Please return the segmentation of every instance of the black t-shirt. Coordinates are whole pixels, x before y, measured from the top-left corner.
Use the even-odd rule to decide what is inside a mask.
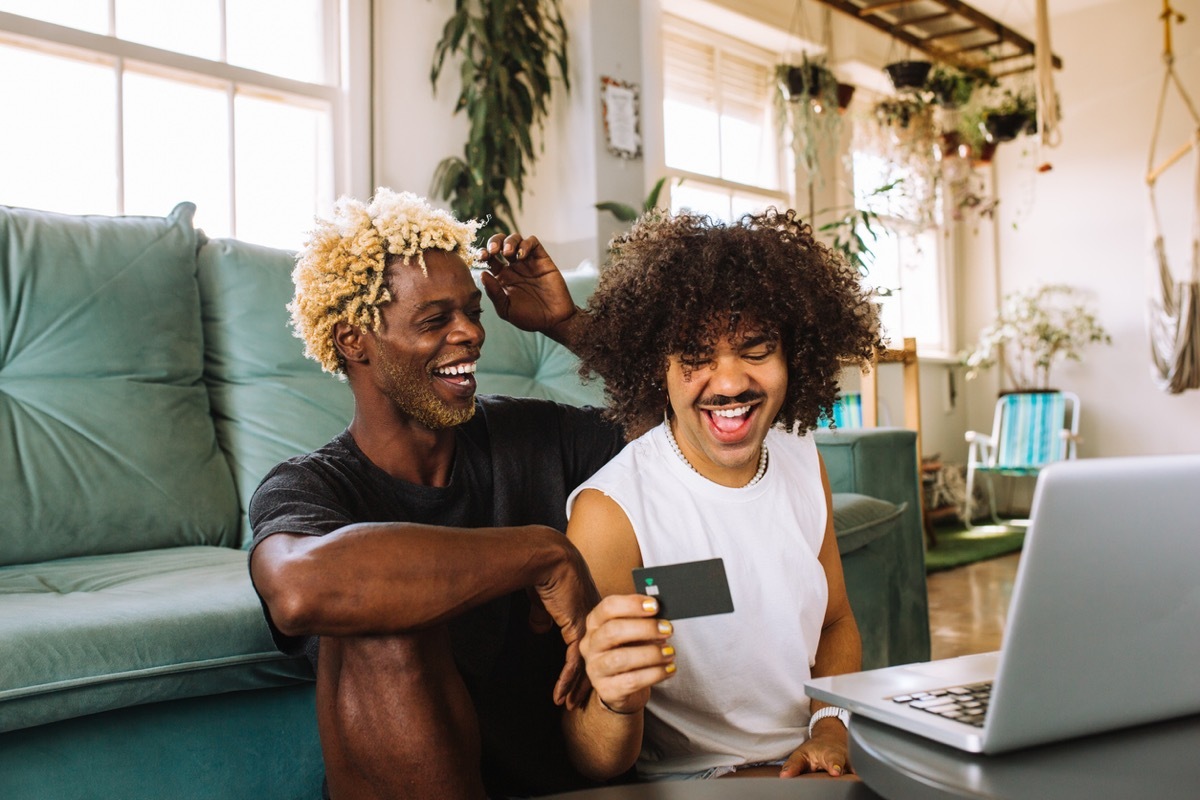
[[[263,479],[250,504],[250,520],[255,533],[252,548],[274,533],[324,535],[351,523],[399,521],[453,527],[484,527],[541,524],[565,530],[567,494],[607,462],[625,444],[617,427],[601,419],[598,409],[581,409],[539,400],[483,396],[478,399],[476,416],[456,430],[456,453],[450,483],[445,487],[427,487],[395,479],[367,459],[347,431],[316,451],[281,462]],[[484,780],[489,793],[515,795],[563,791],[587,784],[569,765],[561,734],[560,709],[552,703],[551,691],[563,663],[564,645],[557,631],[535,635],[528,626],[529,600],[522,590],[472,609],[449,623],[454,656],[480,718]],[[304,652],[316,668],[317,637],[285,637],[266,615],[277,646],[289,654]]]

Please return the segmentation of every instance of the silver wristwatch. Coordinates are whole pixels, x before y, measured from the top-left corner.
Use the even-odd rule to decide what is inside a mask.
[[[839,719],[844,726],[848,728],[850,712],[844,709],[834,706],[827,706],[812,714],[810,720],[808,730],[809,738],[813,737],[813,729],[816,723],[823,719],[830,717],[835,717]]]

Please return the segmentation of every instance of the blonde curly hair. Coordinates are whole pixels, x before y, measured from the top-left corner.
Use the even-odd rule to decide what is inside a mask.
[[[298,254],[292,276],[296,294],[288,306],[295,335],[305,342],[305,355],[317,361],[325,371],[335,374],[344,373],[344,363],[332,340],[335,323],[342,321],[376,331],[381,323],[380,307],[393,299],[386,285],[386,267],[400,261],[409,266],[415,258],[426,275],[423,251],[434,249],[458,253],[470,267],[477,263],[477,253],[472,246],[482,222],[476,221],[461,222],[414,194],[380,187],[368,203],[346,197],[338,199],[331,219],[319,219]]]

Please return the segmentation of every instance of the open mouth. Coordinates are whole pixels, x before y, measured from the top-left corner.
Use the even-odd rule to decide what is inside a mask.
[[[454,390],[456,394],[469,395],[475,391],[476,383],[475,375],[477,363],[472,360],[437,367],[432,370],[432,375]]]
[[[737,406],[709,409],[702,409],[710,430],[718,441],[729,442],[736,441],[746,434],[757,409],[757,404],[746,404]]]

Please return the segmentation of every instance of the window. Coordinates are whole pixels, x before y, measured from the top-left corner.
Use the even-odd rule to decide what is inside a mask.
[[[921,202],[922,210],[910,207],[915,198],[923,198],[932,187],[922,184],[922,177],[868,151],[854,150],[852,159],[855,201],[856,207],[877,213],[883,225],[872,226],[877,238],[861,233],[874,255],[865,283],[881,290],[881,315],[886,334],[893,347],[900,347],[905,337],[916,337],[922,355],[951,355],[954,349],[949,322],[949,295],[942,243],[942,228],[925,219],[927,207],[936,207],[936,195]],[[880,194],[878,188],[899,180],[907,185],[903,190]]]
[[[71,213],[163,215],[183,199],[197,204],[195,223],[213,237],[232,236],[270,246],[296,248],[315,214],[325,211],[335,198],[361,183],[369,147],[350,140],[349,130],[369,131],[365,110],[352,127],[352,109],[366,109],[367,81],[355,79],[369,71],[367,0],[193,0],[187,3],[164,3],[159,0],[0,0],[0,104],[11,124],[0,125],[0,203]]]
[[[788,206],[788,193],[783,190],[783,166],[772,109],[773,66],[778,56],[669,16],[664,33],[664,127],[666,167],[672,177],[671,206],[673,212],[685,208],[729,221],[743,214],[758,211],[770,205]]]

